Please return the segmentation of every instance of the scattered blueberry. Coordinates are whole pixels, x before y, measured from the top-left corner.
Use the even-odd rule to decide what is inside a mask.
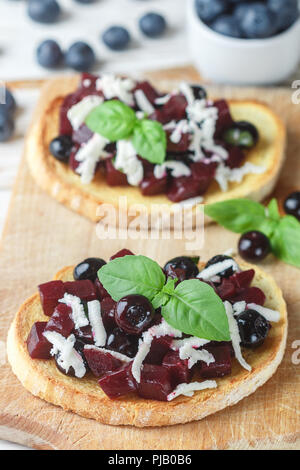
[[[10,139],[13,134],[14,130],[14,123],[13,118],[9,115],[1,114],[0,112],[0,142],[4,142]]]
[[[37,56],[38,63],[42,66],[48,68],[55,68],[62,64],[63,58],[63,53],[60,47],[56,41],[52,40],[44,40],[38,47],[36,52]]]
[[[58,18],[60,14],[61,10],[59,5],[56,0],[29,0],[27,10],[29,16],[32,20],[43,23],[51,23],[55,22]]]
[[[220,15],[225,13],[228,9],[228,0],[195,0],[196,11],[200,19],[205,22],[209,23],[214,20]]]
[[[191,86],[193,93],[194,97],[196,100],[200,100],[205,99],[207,98],[207,94],[206,90],[202,87],[198,85],[193,85]]]
[[[277,18],[277,30],[282,31],[290,27],[296,20],[299,16],[298,0],[268,0],[267,5],[272,12],[276,14]]]
[[[113,50],[117,51],[126,49],[131,39],[129,32],[124,27],[120,26],[112,26],[103,33],[102,37],[103,41],[106,45],[108,47]]]
[[[61,135],[55,138],[50,142],[49,149],[52,155],[59,161],[67,163],[69,159],[71,153],[72,147],[72,140],[70,136],[65,135]]]
[[[90,70],[93,66],[96,60],[94,52],[92,48],[88,44],[84,42],[78,41],[71,45],[67,51],[65,57],[66,64],[70,67],[78,71],[86,71]]]
[[[74,0],[78,3],[85,4],[90,4],[95,2],[95,0]]]
[[[165,18],[161,15],[157,13],[148,13],[141,17],[139,21],[139,26],[142,32],[147,36],[152,38],[156,38],[160,36],[165,32],[167,25]]]
[[[265,258],[271,251],[271,246],[268,237],[262,233],[258,231],[251,231],[242,235],[239,241],[238,247],[240,256],[245,259],[249,261],[259,261]]]
[[[240,27],[243,34],[245,38],[256,39],[262,38],[266,38],[271,36],[275,33],[276,29],[276,17],[275,13],[268,9],[266,5],[256,2],[248,5],[244,10],[243,16],[240,21]]]
[[[257,129],[252,123],[245,121],[236,121],[232,127],[230,127],[224,132],[223,137],[224,140],[231,145],[238,146],[246,148],[250,148],[254,146],[258,142],[259,138],[259,134]]]
[[[0,104],[0,114],[5,115],[13,116],[14,113],[16,109],[16,103],[14,97],[10,91],[9,89],[5,88],[4,97],[4,103]]]
[[[237,38],[241,38],[241,31],[238,25],[238,23],[234,16],[226,15],[221,15],[223,16],[219,16],[211,25],[211,28],[218,33],[223,35]]]
[[[300,222],[300,191],[296,191],[296,192],[291,193],[287,198],[284,203],[284,209],[287,214],[295,216]]]
[[[103,259],[97,258],[87,258],[76,266],[74,269],[74,279],[77,280],[85,280],[87,279],[92,281],[93,282],[98,278],[97,274],[100,268],[106,264],[106,263]]]
[[[217,264],[226,260],[232,260],[234,259],[229,256],[225,255],[216,255],[213,257],[206,263],[205,268],[207,268],[210,266]],[[235,273],[232,267],[230,267],[219,273],[218,272],[218,276],[219,276],[222,278],[228,278]]]
[[[241,346],[248,348],[254,348],[258,347],[262,345],[271,327],[270,323],[260,314],[257,311],[248,309],[243,312],[237,316],[237,322],[241,339]]]

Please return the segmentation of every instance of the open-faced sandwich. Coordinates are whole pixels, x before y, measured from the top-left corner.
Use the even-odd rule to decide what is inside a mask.
[[[281,121],[268,106],[255,101],[227,101],[223,99],[209,99],[206,92],[201,86],[181,83],[177,90],[158,91],[149,82],[105,74],[100,76],[85,75],[52,80],[45,85],[27,139],[25,152],[33,175],[38,184],[60,202],[95,221],[99,220],[97,209],[102,202],[119,208],[119,196],[127,196],[128,207],[141,203],[149,214],[153,205],[164,204],[171,206],[175,203],[194,205],[244,197],[260,201],[272,191],[279,175],[284,158],[285,144],[285,129]]]
[[[107,424],[145,426],[161,426],[198,420],[235,403],[252,393],[273,375],[284,354],[287,331],[287,315],[285,303],[279,288],[271,277],[258,268],[224,255],[215,256],[205,264],[185,256],[172,259],[162,269],[155,261],[143,256],[136,256],[127,250],[123,250],[111,258],[108,263],[98,258],[90,258],[73,267],[66,267],[57,274],[55,280],[39,286],[39,294],[35,294],[22,305],[9,330],[7,346],[8,358],[14,372],[27,390],[35,395],[63,408]]]

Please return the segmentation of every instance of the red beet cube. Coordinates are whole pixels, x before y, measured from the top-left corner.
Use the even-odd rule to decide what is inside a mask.
[[[82,124],[77,130],[73,131],[72,137],[72,141],[77,144],[80,145],[85,143],[89,141],[93,135],[93,132],[84,124]]]
[[[230,300],[234,302],[243,301],[245,301],[247,305],[248,304],[253,303],[263,306],[265,302],[266,298],[264,293],[260,288],[256,287],[247,287],[249,288],[241,289],[241,290],[238,295],[237,295]]]
[[[140,184],[140,188],[143,195],[146,196],[151,196],[164,193],[166,192],[167,184],[168,179],[166,175],[165,177],[159,179],[155,178],[154,173],[146,175],[146,176],[142,181]]]
[[[123,173],[115,168],[112,159],[107,159],[106,161],[105,159],[106,171],[106,180],[108,185],[113,186],[127,186],[128,184],[127,178],[126,174]]]
[[[215,102],[213,106],[217,108],[218,110],[218,119],[216,123],[216,131],[215,136],[222,134],[222,132],[233,124],[233,120],[230,111],[228,104],[226,100],[219,100]]]
[[[236,288],[234,283],[228,279],[227,278],[223,278],[221,283],[220,286],[217,287],[217,292],[219,296],[220,296],[222,300],[227,300],[232,297],[236,294]]]
[[[27,347],[30,357],[34,359],[50,359],[51,357],[50,352],[52,348],[52,344],[44,337],[43,333],[45,330],[47,322],[36,322],[32,327],[27,340]]]
[[[94,344],[94,338],[91,326],[89,325],[87,325],[87,326],[76,329],[74,331],[75,336],[82,341],[87,344]]]
[[[136,382],[132,375],[131,368],[133,363],[129,363],[114,371],[107,374],[98,381],[100,386],[106,395],[110,398],[117,398],[121,396],[125,395],[136,390]]]
[[[101,312],[103,323],[104,326],[107,332],[110,332],[117,326],[115,322],[115,312],[116,302],[110,297],[105,297],[101,302]]]
[[[210,345],[204,347],[215,357],[215,362],[211,363],[208,365],[202,361],[199,363],[200,367],[200,371],[201,377],[206,378],[216,378],[231,374],[231,349],[230,345],[218,346],[208,346]]]
[[[141,381],[137,385],[138,395],[144,398],[162,401],[167,401],[167,397],[173,390],[171,374],[169,370],[162,366],[158,365],[154,365],[144,364],[141,373]]]
[[[45,331],[55,331],[59,333],[63,336],[67,338],[71,333],[74,328],[74,323],[71,316],[72,312],[71,308],[65,304],[59,303],[55,309],[53,314],[48,322],[46,326]]]
[[[95,75],[93,75],[89,73],[84,72],[81,76],[81,88],[87,89],[90,90],[95,90],[96,85],[96,81],[97,81],[99,77]],[[100,95],[100,92],[99,93]]]
[[[226,166],[230,167],[231,169],[240,167],[244,161],[246,156],[245,152],[239,147],[233,146],[228,148],[227,147],[228,153],[228,157],[225,161]]]
[[[131,250],[125,249],[123,249],[119,251],[114,255],[110,257],[110,261],[114,259],[119,258],[130,255],[134,255],[135,254],[130,251]]]
[[[186,133],[183,133],[179,142],[177,143],[172,142],[170,138],[172,134],[172,131],[168,131],[166,132],[167,138],[167,150],[168,152],[183,153],[187,151],[189,147],[190,143],[190,134]]]
[[[96,348],[84,347],[84,354],[88,364],[93,374],[97,377],[99,377],[106,373],[111,372],[118,369],[122,366],[122,362],[118,359],[113,356],[108,352],[103,352]]]
[[[192,369],[188,369],[188,359],[181,360],[178,351],[169,351],[165,356],[163,360],[162,365],[170,371],[172,380],[172,387],[175,388],[178,384],[183,383],[190,383],[192,376]]]
[[[59,300],[64,297],[65,291],[64,283],[60,280],[54,280],[56,281],[51,281],[47,283],[42,284],[38,286],[40,297],[41,304],[45,315],[50,316],[53,314],[54,310],[57,305]]]
[[[104,298],[109,296],[108,292],[105,290],[102,284],[99,279],[96,279],[94,283],[96,290],[97,295],[100,300],[104,299]]]
[[[198,190],[198,194],[204,194],[207,190],[210,184],[214,178],[215,172],[217,165],[216,163],[205,164],[202,162],[195,162],[197,163],[192,163],[190,168],[191,168],[193,178],[198,182],[199,186]]]
[[[167,103],[163,106],[162,110],[164,114],[168,118],[168,122],[173,120],[178,121],[183,120],[186,116],[187,101],[186,99],[183,95],[179,94],[177,95],[172,95]]]
[[[148,116],[148,119],[160,122],[162,124],[166,124],[170,121],[169,117],[167,113],[165,113],[163,109],[156,109],[152,114]]]
[[[160,96],[159,94],[151,84],[147,81],[143,81],[144,82],[139,82],[134,91],[138,90],[142,90],[150,103],[153,105],[155,105],[155,100]]]
[[[252,269],[248,270],[233,274],[229,279],[230,279],[230,281],[234,283],[238,289],[249,287],[255,275],[255,271]]]
[[[81,280],[77,281],[65,282],[64,285],[66,292],[70,294],[78,297],[82,300],[85,301],[89,301],[96,300],[97,298],[96,289],[92,281],[88,280]]]
[[[172,338],[165,336],[164,337],[154,338],[152,341],[150,350],[144,361],[146,363],[154,365],[161,365],[164,357],[169,350],[170,350],[171,344],[173,340]]]
[[[174,178],[171,183],[168,189],[167,193],[167,197],[173,202],[179,202],[191,198],[198,196],[200,193],[200,187],[199,182],[195,180],[192,176],[184,177]]]

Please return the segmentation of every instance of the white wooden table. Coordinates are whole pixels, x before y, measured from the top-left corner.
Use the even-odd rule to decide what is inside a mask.
[[[58,0],[64,10],[63,19],[57,24],[47,26],[32,22],[25,13],[26,2],[18,1],[0,0],[0,80],[4,81],[45,78],[54,74],[38,66],[35,60],[34,51],[39,42],[47,38],[57,39],[65,49],[73,42],[81,39],[90,43],[94,48],[99,60],[95,71],[121,71],[125,73],[135,73],[142,70],[158,68],[184,64],[189,62],[185,39],[184,27],[185,5],[185,0],[99,0],[91,5],[81,5],[71,0]],[[22,152],[24,135],[30,121],[32,112],[38,97],[38,90],[19,90],[14,93],[19,106],[16,122],[16,132],[14,138],[8,143],[0,143],[0,235],[3,229],[13,184]],[[128,51],[120,53],[112,52],[106,49],[99,39],[101,32],[108,26],[114,24],[121,24],[126,26],[130,29],[133,39],[132,47]],[[143,12],[154,11],[162,12],[167,18],[169,25],[169,31],[163,38],[154,40],[142,37],[137,26],[137,21]],[[18,449],[22,447],[0,440],[0,449]],[[62,70],[58,73],[69,73],[71,72]]]

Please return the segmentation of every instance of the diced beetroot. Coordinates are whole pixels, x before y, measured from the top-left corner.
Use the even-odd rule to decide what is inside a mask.
[[[36,322],[32,327],[27,340],[27,347],[30,357],[34,359],[50,359],[51,357],[50,352],[52,348],[52,344],[42,335],[48,322]]]
[[[65,290],[64,283],[60,280],[55,280],[42,284],[38,286],[42,307],[45,315],[50,316],[53,314],[54,310],[57,305],[59,300],[64,297]]]
[[[94,283],[96,290],[97,295],[99,300],[103,300],[105,297],[109,297],[109,295],[107,291],[104,288],[102,284],[99,279],[96,279]]]
[[[78,130],[73,131],[72,137],[72,141],[76,144],[78,144],[80,145],[85,143],[89,141],[93,135],[93,132],[84,124],[82,124],[79,128]]]
[[[148,116],[148,119],[157,121],[161,123],[162,124],[166,124],[170,121],[169,116],[165,113],[163,109],[156,109],[152,114]]]
[[[168,118],[168,122],[173,120],[178,121],[183,120],[186,116],[187,101],[186,99],[183,95],[179,94],[175,95],[172,95],[167,103],[163,106],[162,111],[164,115]]]
[[[78,280],[80,281],[76,281],[66,282],[64,283],[65,291],[70,294],[78,297],[82,300],[85,301],[89,301],[96,300],[97,298],[96,289],[92,281],[88,280]]]
[[[110,257],[110,261],[115,259],[118,258],[119,258],[130,255],[134,255],[134,253],[129,250],[124,248],[125,249],[123,249],[119,251],[114,255]]]
[[[118,359],[113,356],[108,352],[103,352],[96,348],[84,347],[84,354],[90,369],[95,376],[99,377],[106,373],[111,372],[118,369],[122,366],[122,362]]]
[[[217,165],[216,163],[205,164],[202,162],[196,162],[191,164],[190,168],[192,172],[193,179],[197,181],[199,185],[199,193],[197,194],[203,194],[206,192],[214,177]]]
[[[173,389],[172,384],[172,380],[170,371],[166,368],[162,366],[158,365],[154,365],[144,364],[141,373],[141,381],[137,385],[138,395],[144,398],[162,401],[167,401],[167,396],[171,393]]]
[[[166,132],[167,138],[167,150],[168,152],[183,153],[187,151],[189,147],[190,143],[190,134],[186,133],[183,133],[179,142],[175,143],[170,140],[170,137],[172,133],[172,131],[168,131]]]
[[[246,156],[245,152],[239,147],[231,146],[232,147],[227,147],[228,153],[228,157],[225,161],[226,166],[230,167],[231,169],[240,167],[244,161]]]
[[[105,297],[101,302],[101,313],[104,326],[107,332],[110,332],[117,326],[115,322],[115,310],[116,302],[110,297]]]
[[[191,198],[198,196],[200,194],[199,189],[199,182],[195,180],[192,176],[184,177],[174,178],[171,183],[168,189],[167,193],[167,197],[173,202],[179,202]]]
[[[238,289],[249,287],[255,275],[255,270],[251,269],[250,270],[242,271],[238,273],[233,274],[229,279],[230,279],[230,281],[234,283]]]
[[[172,342],[172,338],[166,336],[164,337],[154,338],[152,342],[150,351],[146,357],[144,362],[149,364],[156,365],[161,365],[164,357],[169,350]]]
[[[211,363],[208,366],[205,362],[201,361],[200,366],[200,371],[201,377],[206,378],[215,378],[222,377],[231,373],[231,350],[230,345],[218,346],[214,347],[208,345],[204,347],[215,357],[215,362]]]
[[[215,136],[219,136],[225,129],[229,127],[233,124],[233,120],[230,111],[228,104],[226,100],[217,100],[219,101],[215,101],[213,106],[217,108],[218,110],[218,119],[216,123],[216,131]]]
[[[159,179],[155,178],[154,173],[146,175],[146,176],[140,184],[141,191],[144,196],[151,196],[164,193],[166,192],[167,184],[168,180],[167,175],[164,177]]]
[[[112,159],[108,159],[105,161],[106,171],[106,180],[108,185],[113,186],[127,186],[128,184],[127,178],[126,174],[125,174],[120,171],[119,171],[114,167]]]
[[[235,296],[236,292],[236,288],[234,283],[228,279],[224,278],[223,278],[221,283],[217,288],[217,292],[220,297],[223,301]]]
[[[74,330],[74,335],[75,333],[76,338],[80,339],[83,343],[88,344],[94,344],[94,338],[91,326],[89,325]]]
[[[249,288],[241,289],[241,290],[238,295],[237,295],[231,299],[232,302],[245,301],[247,304],[252,303],[263,306],[265,302],[266,298],[265,294],[264,293],[260,288],[256,287],[247,287]]]
[[[125,395],[136,390],[136,382],[132,375],[131,368],[133,363],[130,363],[123,366],[119,369],[115,371],[111,372],[107,374],[98,381],[98,383],[106,395],[110,398],[117,398],[121,396]]]
[[[82,73],[81,78],[81,83],[80,87],[86,89],[91,90],[95,90],[96,85],[96,81],[97,81],[99,77],[95,75],[88,73]]]
[[[178,351],[169,351],[165,356],[163,360],[162,365],[170,371],[172,380],[172,388],[175,388],[178,384],[183,383],[189,383],[192,378],[192,369],[188,368],[188,359],[182,360],[180,359]]]
[[[74,323],[71,316],[72,312],[71,308],[65,304],[59,303],[55,309],[53,314],[47,324],[45,331],[55,331],[59,333],[63,336],[67,338],[71,333],[74,327]]]
[[[143,81],[138,83],[134,91],[138,90],[142,90],[150,103],[155,106],[155,100],[161,96],[153,86],[147,81]]]

